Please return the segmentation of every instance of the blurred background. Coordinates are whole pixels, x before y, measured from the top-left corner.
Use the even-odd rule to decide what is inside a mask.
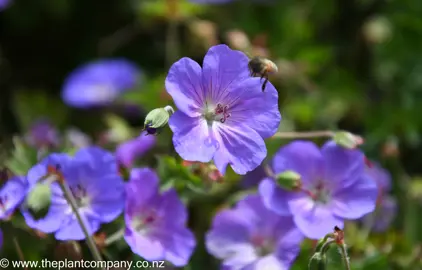
[[[346,225],[346,240],[351,248],[352,265],[357,269],[421,269],[422,245],[422,148],[421,140],[422,122],[422,0],[240,0],[217,4],[210,0],[206,4],[185,0],[0,0],[0,136],[5,158],[12,154],[12,137],[33,133],[34,123],[46,121],[64,138],[71,141],[101,144],[113,151],[118,144],[139,135],[147,111],[173,103],[164,88],[164,81],[170,65],[183,56],[190,57],[200,63],[209,47],[222,43],[249,54],[267,57],[277,64],[279,72],[269,77],[278,90],[280,110],[283,118],[279,131],[347,130],[366,138],[362,148],[370,159],[378,162],[391,173],[393,184],[392,194],[397,200],[397,210],[391,225],[383,232],[366,232],[357,222]],[[72,74],[88,63],[115,58],[127,60],[137,67],[135,83],[103,104],[91,96],[89,105],[69,101],[64,94]],[[196,233],[200,243],[187,269],[218,269],[218,263],[205,251],[201,240],[216,210],[231,203],[240,188],[240,178],[230,171],[222,182],[211,188],[203,183],[189,183],[201,192],[189,192],[181,186],[182,193],[190,206],[190,226]],[[25,229],[18,217],[13,228],[3,228],[5,236],[2,253],[7,258],[20,258],[10,237],[17,234],[25,259],[56,258],[76,258],[87,251],[83,243],[58,243],[53,238]],[[182,162],[172,149],[171,134],[167,127],[159,136],[153,149],[136,163],[158,167],[162,177],[169,173],[168,165]],[[111,258],[125,260],[134,257],[124,241],[106,249]],[[311,243],[305,242],[303,251],[293,269],[307,269],[307,261],[311,254]],[[274,139],[267,140],[270,158],[288,140]],[[105,225],[104,234],[111,234],[120,223]],[[83,98],[86,93],[76,86],[72,91]],[[160,154],[167,158],[157,159]]]

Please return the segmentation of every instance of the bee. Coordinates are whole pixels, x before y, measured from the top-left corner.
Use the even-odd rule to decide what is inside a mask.
[[[262,91],[264,91],[267,83],[269,79],[268,76],[269,74],[278,72],[278,69],[275,63],[270,60],[263,57],[258,56],[254,57],[250,60],[248,65],[251,72],[251,76],[261,75],[261,80],[265,78],[264,82],[262,86]]]

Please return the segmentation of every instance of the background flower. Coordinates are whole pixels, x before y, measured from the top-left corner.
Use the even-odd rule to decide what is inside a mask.
[[[140,136],[122,143],[117,147],[116,151],[116,155],[118,162],[128,168],[132,167],[132,166],[136,159],[142,156],[154,146],[156,142],[156,136],[147,136],[144,131]]]
[[[173,143],[176,150],[184,160],[192,161],[209,162],[212,158],[217,167],[223,175],[229,163],[237,174],[244,174],[260,165],[267,153],[266,147],[263,139],[272,136],[278,128],[281,118],[278,108],[278,95],[276,90],[270,82],[262,93],[262,81],[258,78],[251,78],[248,66],[248,57],[240,51],[232,50],[227,45],[218,45],[210,48],[204,59],[202,68],[190,58],[182,58],[171,67],[166,80],[166,88],[179,110],[172,115],[169,121],[169,125],[173,132]]]
[[[391,190],[391,177],[388,171],[383,168],[377,163],[371,162],[372,166],[366,168],[367,172],[371,178],[371,179],[375,181],[378,187],[378,194],[376,210],[363,217],[364,224],[371,226],[374,231],[381,232],[385,231],[390,225],[397,213],[397,204],[396,199],[392,196],[388,194]]]
[[[280,216],[266,208],[258,195],[249,195],[239,202],[235,208],[223,210],[216,215],[211,228],[206,237],[206,244],[208,252],[222,260],[224,269],[257,269],[255,270],[265,269],[280,270],[289,269],[299,252],[301,243],[303,236],[294,223],[291,217],[287,216]]]
[[[272,167],[275,174],[290,170],[300,173],[302,184],[302,188],[298,191],[289,192],[277,186],[274,180],[267,178],[260,183],[259,190],[264,199],[264,203],[271,209],[282,215],[293,215],[294,222],[307,237],[314,239],[322,238],[336,226],[343,228],[343,219],[358,219],[375,210],[377,194],[377,187],[375,183],[366,173],[363,153],[358,150],[349,150],[339,147],[332,141],[325,144],[320,150],[314,143],[305,141],[294,141],[281,148],[274,157]]]
[[[31,145],[38,148],[45,147],[51,147],[58,146],[60,139],[57,129],[46,119],[40,119],[32,124],[26,137],[27,142]]]
[[[159,192],[159,181],[158,176],[151,170],[146,168],[144,169],[132,169],[129,182],[126,189],[127,195],[125,214],[126,225],[125,238],[133,252],[141,256],[149,261],[160,260],[166,260],[179,267],[186,265],[188,263],[196,244],[194,236],[186,227],[187,217],[187,213],[186,208],[180,200],[174,190],[169,190],[161,194]]]
[[[9,6],[9,5],[11,1],[12,0],[0,0],[0,11],[1,11]]]
[[[70,74],[66,80],[62,89],[62,97],[67,104],[71,106],[84,108],[86,107],[107,105],[114,101],[120,94],[126,91],[134,89],[140,83],[141,75],[139,68],[129,61],[122,59],[101,59],[79,67]]]
[[[53,154],[46,158],[38,165],[33,168],[28,174],[28,178],[31,183],[45,175],[47,170],[45,167],[59,165],[60,167],[59,172],[63,175],[63,179],[71,190],[77,202],[79,212],[88,228],[90,234],[96,233],[102,223],[107,223],[112,221],[120,215],[123,210],[124,204],[124,183],[117,170],[117,162],[111,153],[96,147],[90,147],[79,150],[73,158],[65,155]],[[23,211],[27,224],[31,227],[46,233],[54,233],[57,240],[83,240],[85,236],[70,206],[66,200],[62,191],[56,182],[51,185],[52,191],[51,205],[46,216],[37,220],[27,212]]]
[[[22,202],[26,195],[28,190],[28,186],[25,177],[21,177],[13,177],[6,182],[0,191],[0,219],[7,219],[19,205]]]

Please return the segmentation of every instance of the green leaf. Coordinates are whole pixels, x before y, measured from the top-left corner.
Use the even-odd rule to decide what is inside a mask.
[[[14,149],[10,158],[6,162],[6,166],[16,175],[26,175],[29,169],[33,167],[38,161],[38,154],[37,150],[25,144],[23,140],[18,137],[13,138]]]

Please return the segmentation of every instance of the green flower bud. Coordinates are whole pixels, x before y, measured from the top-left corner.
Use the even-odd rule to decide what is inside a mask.
[[[301,176],[296,172],[289,170],[288,170],[276,175],[276,181],[278,185],[287,190],[292,191],[301,188],[302,183],[301,180]]]
[[[160,130],[166,126],[170,117],[174,112],[173,108],[171,106],[167,106],[163,108],[157,108],[153,110],[148,113],[145,119],[144,126],[144,130],[146,130],[148,135],[149,134],[158,134]]]
[[[39,219],[43,217],[47,214],[49,207],[51,203],[52,192],[50,183],[38,183],[29,193],[26,198],[25,202],[25,206],[31,213],[35,219]]]
[[[333,139],[337,145],[347,149],[354,149],[360,145],[363,144],[363,138],[346,131],[339,131],[334,134],[334,135]]]
[[[323,254],[319,252],[316,252],[311,258],[308,265],[308,270],[325,270],[326,268],[326,256]]]

